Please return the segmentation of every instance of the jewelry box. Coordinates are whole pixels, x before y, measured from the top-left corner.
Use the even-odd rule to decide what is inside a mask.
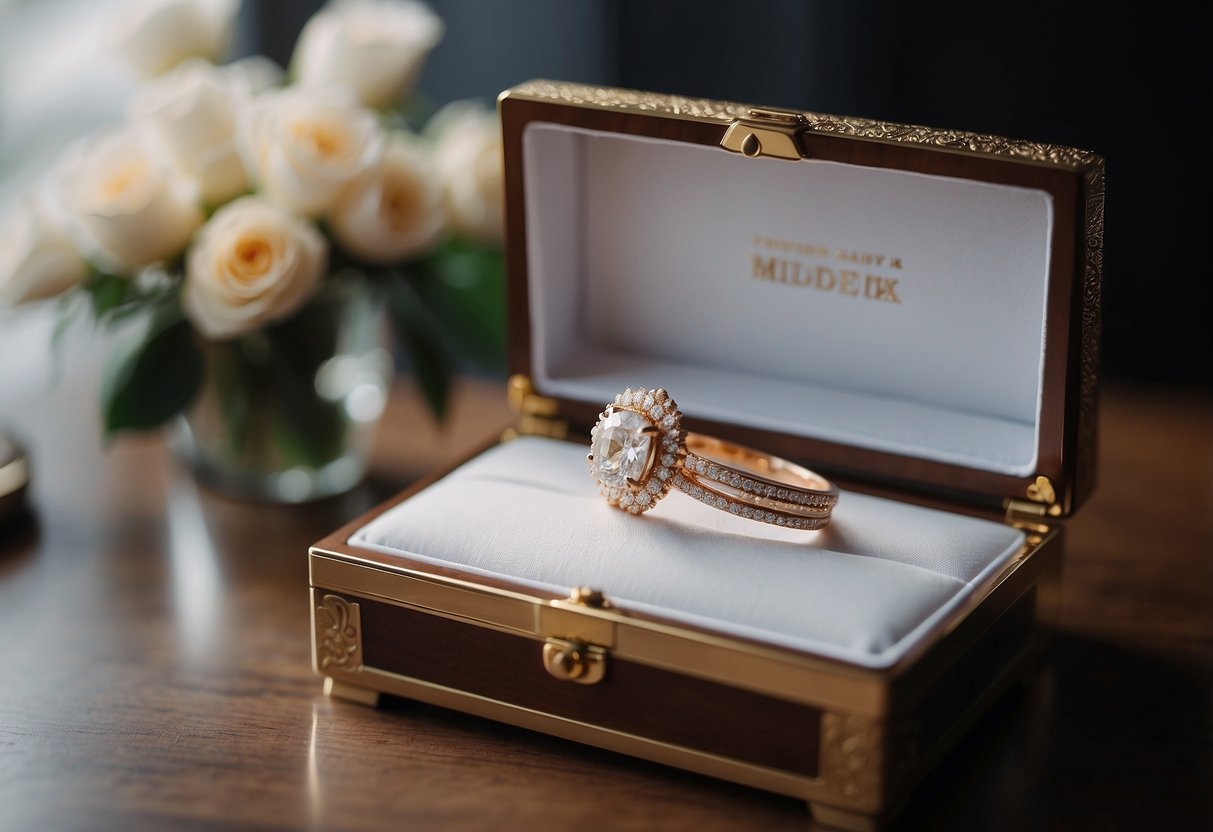
[[[511,396],[519,421],[505,438],[320,541],[309,552],[315,664],[329,694],[369,704],[388,692],[803,799],[823,824],[865,829],[892,815],[924,773],[1030,665],[1041,646],[1049,576],[1062,558],[1062,522],[1093,488],[1103,195],[1103,160],[1086,151],[964,132],[539,80],[501,95],[507,213]],[[759,524],[674,493],[640,517],[607,505],[586,468],[590,426],[622,390],[662,387],[679,402],[686,427],[804,464],[840,483],[841,494],[829,526],[816,532]]]

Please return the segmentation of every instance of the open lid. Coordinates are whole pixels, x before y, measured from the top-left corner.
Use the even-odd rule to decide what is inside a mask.
[[[512,372],[521,375],[566,418],[585,426],[624,387],[664,387],[673,394],[694,429],[751,445],[825,470],[993,503],[1012,498],[1046,503],[1051,514],[1071,512],[1093,485],[1103,190],[1103,160],[1089,152],[973,134],[537,80],[511,89],[500,100],[504,139]]]

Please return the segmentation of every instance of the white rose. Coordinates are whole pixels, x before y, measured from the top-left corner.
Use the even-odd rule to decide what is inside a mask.
[[[238,0],[141,0],[124,11],[123,18],[115,34],[116,45],[126,60],[139,72],[148,76],[162,74],[188,58],[199,57],[214,60],[226,52],[230,40],[233,21],[239,6]]]
[[[243,197],[217,210],[198,234],[187,255],[182,304],[186,316],[203,336],[214,340],[234,337],[291,315],[316,291],[327,267],[327,241],[308,221],[292,215],[259,197]]]
[[[237,146],[237,126],[251,94],[244,77],[200,60],[191,60],[137,92],[129,106],[132,121],[146,128],[155,145],[180,174],[196,181],[202,202],[214,205],[227,201],[248,190],[248,180]]]
[[[160,164],[138,131],[127,129],[89,140],[76,148],[73,156],[61,167],[59,176],[66,208],[82,233],[98,250],[89,254],[99,260],[103,266],[125,274],[132,274],[145,266],[171,258],[182,251],[204,219],[192,188]]]
[[[360,107],[345,88],[290,89],[263,94],[253,100],[243,130],[241,149],[248,167],[268,198],[285,207],[309,217],[318,217],[330,209],[345,186],[377,163],[382,152],[383,132],[375,113]]]
[[[501,131],[496,113],[472,102],[455,102],[443,108],[431,121],[426,131],[435,143],[435,153],[445,185],[446,203],[450,226],[459,235],[490,244],[500,244],[504,236],[504,200]]]
[[[243,90],[251,94],[257,94],[284,85],[286,81],[285,73],[279,65],[269,58],[259,55],[244,57],[223,65],[219,69]]]
[[[57,295],[82,282],[87,274],[87,266],[69,238],[65,230],[34,197],[26,197],[20,201],[0,223],[0,307],[11,306]]]
[[[399,101],[405,90],[412,86],[426,56],[442,37],[443,23],[425,5],[407,0],[346,0],[332,3],[309,20],[300,34],[292,61],[292,66],[301,84],[345,83],[352,87],[366,106],[386,108]]]
[[[342,195],[329,218],[329,225],[334,237],[342,247],[363,261],[376,264],[397,263],[412,255],[420,254],[433,245],[444,229],[443,190],[432,160],[424,150],[401,135],[389,140],[380,163],[349,186]]]

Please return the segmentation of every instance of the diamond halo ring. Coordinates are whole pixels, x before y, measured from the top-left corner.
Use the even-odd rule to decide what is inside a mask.
[[[825,527],[838,500],[838,489],[825,478],[786,460],[725,441],[685,431],[678,406],[664,389],[628,389],[603,411],[591,433],[590,468],[601,492],[611,505],[637,515],[649,509],[674,488],[707,505],[747,519],[800,530],[813,530]]]

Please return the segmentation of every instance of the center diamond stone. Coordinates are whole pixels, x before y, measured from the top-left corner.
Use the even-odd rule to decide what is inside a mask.
[[[642,431],[651,425],[644,416],[629,410],[615,410],[599,422],[597,435],[591,450],[595,470],[600,481],[611,487],[626,487],[628,479],[640,480],[644,477],[652,437]]]

